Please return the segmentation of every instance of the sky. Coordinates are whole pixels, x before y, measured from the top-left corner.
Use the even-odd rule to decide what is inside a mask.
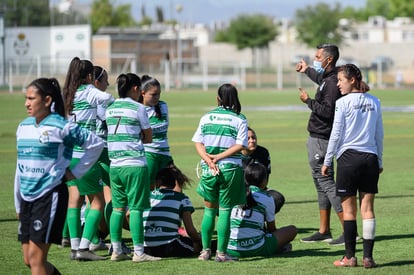
[[[313,6],[320,2],[324,2],[332,5],[337,2],[334,0],[112,0],[115,5],[128,3],[132,5],[133,16],[137,21],[141,19],[141,6],[145,5],[146,14],[155,19],[155,11],[157,6],[161,6],[164,11],[164,16],[167,20],[173,18],[182,23],[199,23],[208,24],[214,21],[229,21],[242,13],[247,14],[253,14],[258,13],[275,17],[279,19],[288,18],[293,18],[297,9],[303,9],[307,6]],[[365,0],[341,0],[341,7],[350,6],[357,8],[361,8],[365,6]],[[92,3],[92,0],[75,0],[76,2],[84,4],[88,3]],[[183,9],[178,13],[176,7],[180,5]]]

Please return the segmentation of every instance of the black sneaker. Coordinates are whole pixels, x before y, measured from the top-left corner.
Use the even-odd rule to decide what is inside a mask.
[[[322,234],[319,232],[317,232],[312,235],[308,237],[300,239],[302,240],[300,241],[304,243],[321,242],[319,241],[327,242],[331,242],[332,240],[332,236],[330,232]]]
[[[344,234],[340,234],[342,235],[336,239],[331,241],[330,243],[329,241],[329,245],[334,246],[344,245],[345,244],[344,239]]]

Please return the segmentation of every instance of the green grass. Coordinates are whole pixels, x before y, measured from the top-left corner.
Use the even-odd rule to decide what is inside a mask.
[[[384,112],[385,143],[384,148],[384,171],[380,179],[380,192],[376,198],[377,234],[374,256],[380,267],[374,271],[365,270],[361,267],[350,269],[333,268],[332,262],[343,255],[344,247],[330,247],[326,243],[302,244],[299,239],[317,230],[319,222],[316,195],[307,162],[306,144],[307,134],[306,128],[309,112],[299,100],[297,91],[249,91],[240,92],[243,113],[247,116],[249,123],[257,132],[260,144],[268,148],[272,158],[272,172],[270,180],[270,186],[281,191],[285,195],[287,202],[276,218],[277,226],[293,224],[299,228],[299,234],[293,242],[293,252],[270,258],[248,258],[236,263],[201,262],[196,259],[166,259],[159,262],[136,264],[128,262],[113,263],[109,261],[80,263],[69,260],[69,249],[52,246],[48,259],[57,266],[63,274],[197,274],[358,274],[362,272],[380,274],[412,274],[414,270],[414,230],[413,207],[414,203],[413,166],[414,112]],[[23,263],[19,244],[16,240],[17,224],[15,217],[13,199],[13,184],[15,165],[15,132],[18,122],[25,117],[23,93],[17,92],[13,94],[0,93],[0,226],[1,237],[0,248],[0,274],[28,274],[29,270]],[[177,165],[194,180],[194,184],[185,190],[192,200],[197,210],[193,215],[195,224],[200,229],[203,202],[195,192],[196,181],[195,166],[198,158],[191,139],[201,115],[216,105],[216,92],[171,91],[162,94],[162,99],[169,103],[171,125],[169,135],[172,154]],[[372,91],[381,99],[383,107],[414,105],[414,92],[405,90]],[[332,232],[335,237],[342,233],[336,215],[332,215]],[[362,259],[362,243],[357,243],[357,258]],[[362,234],[361,222],[358,222],[358,231]],[[126,238],[130,237],[128,232],[123,232]],[[292,110],[280,110],[289,106]],[[308,89],[313,97],[313,89]]]

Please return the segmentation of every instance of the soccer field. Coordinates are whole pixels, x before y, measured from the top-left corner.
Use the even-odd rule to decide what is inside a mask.
[[[270,151],[272,163],[272,172],[269,183],[270,187],[278,190],[286,196],[286,204],[275,218],[277,226],[292,224],[298,226],[299,234],[292,243],[293,252],[269,258],[260,257],[243,259],[238,262],[230,263],[200,262],[196,258],[186,259],[166,259],[159,262],[133,264],[129,262],[75,262],[69,260],[69,248],[52,247],[49,254],[49,260],[56,265],[63,274],[259,274],[359,274],[363,272],[373,272],[377,274],[414,274],[414,221],[413,217],[414,203],[414,145],[414,91],[404,90],[377,90],[371,92],[382,100],[385,136],[384,145],[384,172],[380,175],[379,192],[375,202],[377,221],[376,243],[374,249],[374,257],[380,267],[374,270],[366,270],[362,267],[341,269],[333,266],[332,262],[344,254],[343,246],[330,246],[325,243],[303,244],[299,240],[318,229],[319,223],[317,200],[307,161],[306,142],[308,135],[306,128],[309,112],[305,105],[300,102],[297,91],[239,91],[242,110],[258,137],[258,143]],[[15,149],[15,133],[17,125],[26,115],[23,92],[0,92],[0,230],[1,234],[0,251],[0,274],[29,274],[29,270],[23,263],[19,244],[16,240],[17,228],[13,199],[13,186],[16,156]],[[168,103],[170,114],[170,126],[169,137],[172,154],[175,162],[194,182],[185,192],[191,199],[196,209],[193,215],[195,226],[200,229],[203,205],[201,198],[195,192],[197,178],[195,170],[198,157],[191,139],[201,116],[216,105],[216,90],[211,90],[207,92],[183,91],[162,92],[161,99]],[[332,232],[335,238],[341,234],[340,224],[334,213],[331,219]],[[360,264],[362,257],[362,242],[357,243],[357,256]],[[130,244],[129,233],[124,231],[124,236]],[[358,222],[358,233],[362,234],[361,222]],[[312,97],[315,90],[308,90]],[[97,254],[105,255],[105,251]]]

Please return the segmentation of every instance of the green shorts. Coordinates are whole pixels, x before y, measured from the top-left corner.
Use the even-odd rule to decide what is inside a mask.
[[[232,250],[228,249],[227,252],[230,256],[242,258],[245,257],[249,257],[262,256],[267,257],[275,255],[278,251],[279,250],[277,238],[273,235],[274,234],[268,233],[264,236],[264,241],[265,241],[262,247],[252,250],[242,251],[236,250]]]
[[[167,155],[158,154],[149,152],[146,152],[145,155],[147,160],[147,164],[149,172],[150,183],[152,184],[155,183],[155,179],[157,174],[160,169],[164,168],[173,163],[172,157]]]
[[[72,180],[65,183],[69,186],[77,186],[79,191],[80,195],[89,195],[98,193],[103,191],[103,186],[101,172],[101,167],[97,161],[81,178]],[[71,165],[70,163],[70,168],[74,167],[75,165],[79,163],[80,159],[72,158]]]
[[[215,176],[208,172],[208,167],[204,165],[202,167],[203,171],[200,180],[199,184],[197,187],[197,193],[204,198],[205,201],[216,203],[221,207],[226,208],[231,208],[236,205],[241,205],[246,203],[246,192],[244,180],[244,173],[242,167],[232,164],[221,164],[219,167],[221,172]]]
[[[143,210],[150,207],[150,190],[148,172],[148,167],[130,167],[111,167],[110,170],[111,187],[112,195],[112,204],[113,208],[124,208],[128,206],[130,210]]]

